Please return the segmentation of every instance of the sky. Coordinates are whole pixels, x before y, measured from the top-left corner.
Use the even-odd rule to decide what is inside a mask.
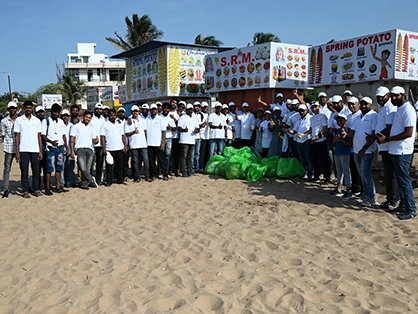
[[[67,53],[77,53],[77,43],[96,43],[96,53],[104,53],[111,56],[119,52],[104,38],[113,36],[116,30],[121,36],[126,34],[125,17],[136,13],[140,16],[148,13],[153,23],[165,33],[161,40],[182,43],[193,43],[197,34],[212,35],[223,42],[226,47],[245,47],[251,41],[255,32],[271,32],[278,36],[282,42],[291,44],[312,45],[324,44],[332,39],[342,40],[394,29],[400,29],[418,32],[417,4],[415,0],[404,0],[400,6],[391,0],[359,0],[343,1],[327,0],[319,1],[305,0],[293,1],[273,0],[243,1],[229,0],[157,0],[153,1],[131,0],[114,1],[106,0],[74,0],[70,1],[54,0],[33,1],[25,0],[1,1],[2,11],[1,17],[0,36],[2,43],[0,50],[0,72],[10,72],[12,91],[33,93],[42,85],[56,82],[56,64],[66,63]],[[8,91],[7,75],[0,74],[0,95]]]

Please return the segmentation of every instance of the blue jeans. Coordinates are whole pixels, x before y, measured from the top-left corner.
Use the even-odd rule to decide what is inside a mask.
[[[416,206],[414,198],[413,188],[412,183],[410,176],[410,166],[412,159],[412,154],[407,155],[390,155],[392,159],[395,173],[397,180],[399,190],[400,202],[400,207],[404,208],[406,213],[416,212]]]
[[[312,155],[312,149],[311,144],[305,143],[301,143],[294,141],[293,143],[296,150],[296,153],[299,158],[300,162],[304,168],[307,172],[307,177],[309,178],[313,178],[314,174],[314,165]]]
[[[375,152],[367,154],[365,154],[361,158],[358,154],[354,154],[355,161],[358,171],[360,175],[363,188],[363,193],[364,197],[363,200],[372,202],[376,201],[376,192],[373,178],[372,173],[372,165]]]
[[[172,149],[172,138],[167,138],[169,139],[166,139],[164,152],[166,159],[166,167],[168,174],[170,170],[171,153]]]
[[[134,180],[136,180],[140,179],[141,165],[143,161],[144,164],[144,174],[146,179],[149,179],[150,175],[149,164],[148,156],[148,152],[147,148],[140,148],[136,149],[131,149],[132,160],[133,176]]]
[[[63,166],[64,164],[63,170],[61,176],[60,184],[64,187],[66,179],[65,177],[67,172],[66,168],[67,164],[67,159],[68,159],[67,155],[64,154],[63,157]]]
[[[92,165],[93,161],[93,156],[94,152],[92,149],[88,148],[78,148],[76,152],[77,156],[77,160],[79,168],[82,173],[83,176],[82,187],[86,187],[90,184],[94,183],[94,182],[90,173],[90,169]]]
[[[214,157],[215,151],[216,151],[218,155],[222,155],[222,154],[224,147],[224,139],[210,139],[209,142],[209,157],[210,159],[213,155]]]
[[[199,164],[200,156],[200,150],[201,142],[200,137],[195,139],[194,151],[193,162],[193,166],[195,170],[196,171],[200,170],[200,162]]]
[[[9,153],[5,152],[4,158],[4,162],[3,181],[3,191],[8,191],[9,189],[9,180],[12,164],[12,162],[15,156],[15,153]]]
[[[65,170],[67,174],[66,182],[69,186],[70,185],[77,183],[77,179],[75,173],[74,174],[75,164],[75,160],[69,158],[71,157],[67,156],[65,160]]]

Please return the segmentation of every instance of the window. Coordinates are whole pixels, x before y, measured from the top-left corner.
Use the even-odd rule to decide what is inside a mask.
[[[93,79],[93,70],[89,69],[88,71],[87,78],[88,76],[88,80],[90,83]]]
[[[119,69],[110,69],[109,72],[109,80],[112,81],[119,81],[120,79],[120,73]]]

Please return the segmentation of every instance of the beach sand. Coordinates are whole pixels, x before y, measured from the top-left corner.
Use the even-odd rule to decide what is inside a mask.
[[[326,195],[331,189],[303,183],[302,179],[282,180],[275,178],[253,183],[200,175],[188,179],[174,178],[167,182],[140,183],[123,186],[101,187],[87,191],[71,188],[69,193],[26,199],[14,194],[7,200],[1,200],[0,241],[0,313],[241,313],[394,313],[417,312],[417,280],[418,220],[402,222],[395,217],[380,211],[361,209],[355,200],[346,201]],[[20,174],[16,163],[13,163],[12,188],[16,190],[19,185]],[[385,200],[379,193],[379,201]]]

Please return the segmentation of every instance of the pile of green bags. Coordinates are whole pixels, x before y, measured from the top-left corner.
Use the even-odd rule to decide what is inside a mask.
[[[245,147],[241,149],[236,149],[232,147],[226,147],[223,152],[223,156],[213,156],[206,165],[204,173],[223,176],[228,179],[245,179],[249,182],[256,182],[265,176],[270,177],[289,178],[297,176],[302,176],[305,174],[305,170],[301,164],[294,158],[280,158],[277,156],[262,159],[258,152],[253,148]]]

